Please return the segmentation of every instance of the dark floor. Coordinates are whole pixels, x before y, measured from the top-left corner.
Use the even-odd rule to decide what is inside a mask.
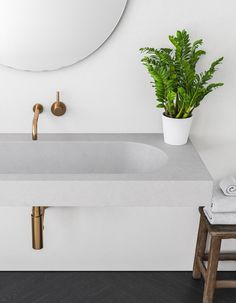
[[[106,303],[188,303],[202,303],[203,282],[192,280],[190,272],[0,272],[0,302],[21,303]],[[236,289],[216,290],[214,303],[232,303],[236,302]],[[221,278],[235,279],[236,274],[232,273],[220,273]]]

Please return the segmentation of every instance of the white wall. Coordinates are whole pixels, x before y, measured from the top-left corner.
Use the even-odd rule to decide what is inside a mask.
[[[197,1],[185,0],[129,0],[127,10],[117,30],[103,47],[93,55],[77,65],[56,72],[44,73],[34,73],[15,71],[4,67],[0,68],[1,87],[0,92],[0,132],[31,132],[32,106],[36,101],[44,104],[46,110],[40,118],[40,132],[161,132],[161,113],[155,107],[155,99],[149,76],[140,62],[139,48],[143,46],[168,46],[167,36],[179,29],[187,28],[194,39],[203,37],[208,54],[202,61],[201,67],[205,69],[213,59],[222,55],[226,58],[215,78],[226,85],[210,95],[195,113],[191,137],[201,156],[214,178],[218,179],[228,174],[236,172],[236,127],[235,122],[236,108],[235,97],[236,41],[234,32],[236,25],[235,12],[236,6],[234,0]],[[181,209],[151,208],[48,209],[46,215],[45,238],[45,249],[39,252],[31,250],[30,209],[5,208],[1,210],[0,231],[0,270],[33,269],[136,269],[152,270],[165,269],[191,269],[198,217],[197,210],[190,207]],[[68,112],[64,117],[56,118],[50,114],[50,106],[57,89],[62,91],[64,101],[68,106]]]

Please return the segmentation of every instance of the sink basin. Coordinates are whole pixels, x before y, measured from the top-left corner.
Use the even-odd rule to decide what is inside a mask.
[[[195,149],[190,141],[185,146],[175,146],[165,145],[162,134],[41,134],[38,141],[31,141],[31,134],[0,134],[0,206],[79,206],[84,207],[91,206],[95,207],[102,206],[186,206],[203,205],[208,202],[212,194],[213,181]]]
[[[147,144],[132,142],[124,142],[120,141],[116,142],[102,141],[72,141],[66,142],[56,141],[50,142],[46,141],[12,142],[8,142],[0,141],[0,174],[127,174],[150,173],[157,172],[162,166],[166,164],[168,158],[166,154],[158,148]]]

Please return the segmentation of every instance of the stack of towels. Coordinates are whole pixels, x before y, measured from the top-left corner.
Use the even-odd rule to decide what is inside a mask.
[[[211,224],[229,224],[233,225],[236,224],[236,177],[230,176],[220,181],[219,186],[216,186],[213,192],[213,197],[210,205],[205,207],[204,212],[208,219]]]

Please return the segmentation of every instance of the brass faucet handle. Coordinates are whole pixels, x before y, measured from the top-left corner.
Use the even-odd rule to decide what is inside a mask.
[[[61,116],[65,114],[66,110],[66,105],[62,102],[60,100],[60,93],[58,90],[57,95],[57,100],[52,104],[51,108],[51,112],[56,116]]]

